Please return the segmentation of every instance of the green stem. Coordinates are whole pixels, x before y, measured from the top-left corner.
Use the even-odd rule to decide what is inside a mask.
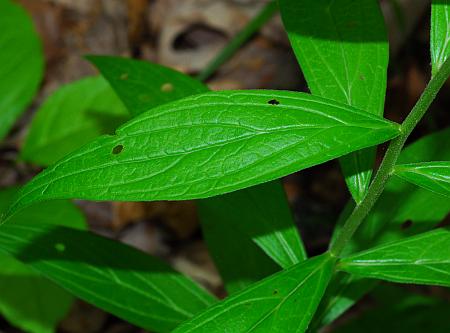
[[[427,86],[416,104],[401,126],[401,134],[390,143],[383,160],[373,181],[370,186],[365,198],[355,208],[344,224],[337,237],[330,247],[330,252],[335,256],[339,256],[342,252],[360,225],[371,210],[383,191],[387,182],[391,176],[400,153],[408,137],[425,114],[441,88],[450,75],[450,57],[444,63],[436,75],[431,80]]]
[[[263,7],[263,9],[243,28],[221,51],[202,71],[198,74],[197,79],[201,81],[205,81],[224,63],[251,37],[273,16],[277,9],[277,1],[271,1]]]

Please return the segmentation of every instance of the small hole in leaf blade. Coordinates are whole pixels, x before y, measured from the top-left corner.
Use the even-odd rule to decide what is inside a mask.
[[[121,153],[123,151],[124,147],[124,146],[120,144],[116,146],[115,146],[112,151],[112,154],[117,155]]]
[[[278,100],[274,99],[271,100],[270,101],[269,99],[268,104],[273,105],[279,105],[280,103]]]
[[[404,230],[405,230],[411,227],[413,223],[411,220],[409,220],[405,221],[405,222],[401,224],[401,229]]]

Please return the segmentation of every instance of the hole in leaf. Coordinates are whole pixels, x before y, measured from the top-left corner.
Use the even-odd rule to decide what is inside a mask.
[[[128,73],[124,73],[120,75],[120,79],[123,80],[127,80],[129,76],[129,74]]]
[[[405,230],[411,227],[413,223],[411,220],[409,220],[405,221],[405,222],[401,224],[401,229],[404,230]]]
[[[66,247],[63,243],[56,243],[55,246],[54,246],[57,252],[61,252],[60,253],[65,251]]]
[[[275,295],[279,294],[278,293],[278,290],[276,289],[275,289],[272,294]]]
[[[280,103],[278,100],[274,99],[271,100],[270,101],[269,99],[268,104],[273,105],[279,105]]]
[[[161,91],[164,92],[169,92],[173,91],[173,87],[174,88],[172,84],[170,83],[164,83],[161,87]]]
[[[121,153],[123,151],[124,147],[124,146],[120,144],[116,146],[115,146],[112,151],[112,154],[117,155]]]

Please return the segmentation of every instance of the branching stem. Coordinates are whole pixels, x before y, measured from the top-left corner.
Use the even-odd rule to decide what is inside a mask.
[[[447,79],[450,75],[450,57],[444,63],[434,77],[432,78],[414,107],[401,125],[401,134],[390,143],[383,160],[374,178],[364,199],[355,208],[344,224],[337,237],[330,247],[331,254],[335,256],[339,256],[354,234],[371,210],[381,194],[393,172],[396,163],[402,149],[408,137],[423,117],[439,91]]]

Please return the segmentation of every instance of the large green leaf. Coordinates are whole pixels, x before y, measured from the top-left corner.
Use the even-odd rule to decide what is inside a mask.
[[[421,333],[425,332],[442,333],[447,333],[449,327],[448,314],[450,310],[450,303],[447,301],[422,295],[412,293],[406,289],[402,289],[387,285],[383,285],[376,288],[370,297],[375,300],[376,306],[363,311],[363,313],[354,316],[332,331],[334,333],[374,333],[385,332],[408,333]]]
[[[53,333],[57,324],[67,313],[74,298],[68,293],[43,276],[7,254],[0,252],[0,314],[12,324],[30,333]],[[83,215],[72,203],[65,201],[53,201],[39,205],[39,207],[33,206],[22,211],[13,218],[9,223],[25,223],[30,224],[43,222],[66,225],[82,229],[86,227]],[[6,209],[17,189],[12,188],[0,191],[0,211]]]
[[[436,74],[437,72],[448,57],[450,53],[450,0],[433,0],[432,3],[431,26],[430,33],[430,42],[432,73]]]
[[[177,200],[202,198],[222,194],[272,180],[365,147],[371,146],[393,138],[399,134],[399,125],[348,106],[306,94],[281,91],[228,91],[208,93],[187,98],[167,104],[140,115],[118,129],[115,136],[103,136],[68,156],[36,177],[22,189],[20,196],[9,213],[35,202],[60,198],[75,198],[97,200]]]
[[[446,229],[439,229],[429,232],[386,244],[352,255],[341,260],[339,264],[339,268],[347,272],[360,276],[386,280],[394,282],[450,286],[450,249],[450,231]]]
[[[368,217],[356,234],[346,252],[348,254],[363,250],[375,245],[405,238],[405,237],[429,230],[441,221],[450,211],[450,201],[445,197],[410,184],[397,177],[392,177],[388,183],[384,192]],[[374,285],[373,281],[358,279],[347,277],[347,282],[340,280],[330,283],[331,293],[327,292],[318,311],[319,327],[330,323],[370,290]],[[450,146],[450,128],[432,134],[418,140],[401,152],[399,163],[414,163],[422,161],[443,160],[450,160],[450,150],[446,147]],[[353,293],[359,290],[359,296]],[[349,204],[348,210],[352,208]]]
[[[329,281],[331,277],[335,261],[326,254],[302,262],[288,269],[269,277],[230,297],[205,311],[179,327],[174,332],[178,333],[197,332],[227,332],[231,333],[246,332],[305,332]]]
[[[204,236],[207,242],[209,250],[224,280],[226,288],[231,294],[273,273],[279,269],[253,241],[252,235],[236,229],[234,220],[252,228],[259,226],[253,222],[253,212],[259,210],[259,216],[271,216],[275,210],[284,211],[283,218],[284,229],[288,229],[286,224],[291,224],[290,229],[295,228],[292,221],[284,192],[278,190],[278,186],[272,185],[273,191],[267,191],[267,186],[263,185],[246,189],[244,195],[235,194],[223,195],[220,199],[209,202],[199,201],[199,213]],[[187,76],[164,67],[130,59],[107,57],[90,57],[92,61],[109,81],[117,93],[133,114],[139,114],[159,104],[164,104],[169,97],[175,100],[188,95],[194,95],[201,89],[208,91],[206,86],[201,86],[198,81]],[[270,229],[274,237],[266,236],[266,242],[259,243],[263,250],[266,246],[271,252],[276,251],[284,254],[284,247],[276,248],[280,245],[290,246],[290,244],[281,244],[275,235],[287,233],[267,225],[272,222],[278,223],[278,218],[270,221],[266,218],[264,226]],[[137,85],[133,81],[120,79],[117,73],[134,73],[140,77],[153,78]],[[142,94],[148,94],[150,84],[154,84],[151,94],[152,98],[136,105],[136,96]],[[160,87],[168,82],[176,89],[176,94],[169,94]],[[297,239],[292,237],[288,240],[293,242],[294,252],[299,241],[297,234]],[[235,196],[239,196],[238,207],[229,207],[236,203]],[[267,206],[257,203],[263,200],[271,204]],[[239,247],[229,246],[235,242],[239,242]],[[243,209],[247,213],[243,219],[242,213]]]
[[[214,302],[214,298],[187,278],[176,272],[159,260],[125,245],[84,231],[41,223],[34,225],[16,222],[4,224],[0,229],[0,249],[8,253],[47,277],[80,298],[143,328],[160,332],[169,331],[198,312],[206,308]]]
[[[395,168],[395,174],[401,178],[411,183],[432,191],[446,196],[450,196],[450,162],[424,162],[422,163],[416,163],[397,165]]]
[[[206,242],[208,249],[221,276],[228,294],[233,294],[266,277],[280,270],[280,267],[268,256],[264,252],[253,240],[250,235],[241,230],[237,229],[234,224],[234,218],[240,217],[240,211],[232,209],[232,211],[228,210],[224,213],[224,209],[227,205],[226,197],[231,194],[227,194],[216,198],[225,198],[224,200],[217,200],[217,205],[210,204],[204,200],[198,200],[199,215],[201,222],[203,237]],[[241,219],[243,223],[248,223],[255,222],[252,220]],[[253,205],[247,208],[255,211]],[[256,226],[256,224],[252,223],[251,225]]]
[[[87,59],[93,63],[107,80],[124,103],[132,115],[138,115],[147,110],[153,107],[195,94],[201,93],[209,90],[199,81],[195,80],[184,74],[163,66],[149,62],[109,56],[88,56]]]
[[[214,220],[226,220],[236,231],[247,235],[265,251],[268,256],[269,256],[283,268],[287,268],[306,259],[306,254],[294,223],[292,217],[287,201],[272,200],[272,197],[285,197],[285,193],[281,183],[279,181],[275,181],[259,185],[256,192],[253,187],[228,194],[224,196],[213,197],[201,201],[202,210]],[[246,205],[251,202],[251,207]]]
[[[9,0],[1,0],[0,5],[0,61],[1,65],[0,72],[0,140],[3,139],[15,121],[25,108],[32,100],[37,90],[43,74],[44,63],[41,43],[30,18],[26,12],[20,6]]]
[[[50,96],[39,109],[32,122],[30,130],[21,152],[23,160],[46,166],[51,164],[100,135],[114,133],[115,128],[130,118],[128,112],[104,79],[100,77],[90,77],[68,84],[59,89]]]
[[[338,1],[312,0],[279,0],[280,8],[284,24],[293,48],[312,94],[321,96],[351,105],[373,114],[383,115],[387,76],[388,56],[388,43],[382,14],[377,0],[342,0]],[[356,202],[360,202],[368,189],[371,177],[375,154],[375,147],[354,153],[341,159],[341,163],[347,184]]]

